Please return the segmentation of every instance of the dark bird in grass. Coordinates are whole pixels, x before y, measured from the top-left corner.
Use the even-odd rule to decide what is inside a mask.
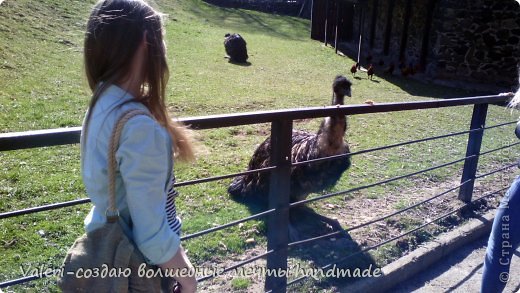
[[[296,163],[331,156],[351,153],[349,147],[344,138],[347,127],[345,115],[334,115],[324,119],[316,133],[293,130],[292,136],[291,162]],[[298,165],[291,168],[290,183],[290,192],[289,197],[291,203],[306,199],[309,194],[329,189],[336,185],[342,174],[351,166],[350,155],[333,160],[329,160],[313,163]],[[262,171],[262,173],[252,173],[235,177],[228,189],[229,193],[236,198],[252,197],[260,200],[264,205],[268,203],[270,174]],[[271,141],[268,137],[255,151],[248,165],[248,170],[264,168],[271,166],[270,159]],[[336,76],[333,85],[333,98],[332,105],[343,105],[345,96],[351,97],[351,82],[343,76]],[[309,217],[315,217],[337,229],[342,229],[338,222],[320,215],[314,212],[309,212]],[[290,232],[291,239],[297,239],[296,233]],[[295,231],[291,226],[290,230]],[[298,208],[306,208],[300,206]]]
[[[359,66],[359,63],[354,64],[351,68],[350,71],[354,77],[356,73]]]
[[[224,43],[225,50],[231,62],[242,63],[246,63],[248,58],[247,49],[247,44],[240,34],[232,34],[226,33]]]
[[[367,73],[369,79],[372,80],[374,73],[374,69],[372,64],[370,64],[368,68]]]

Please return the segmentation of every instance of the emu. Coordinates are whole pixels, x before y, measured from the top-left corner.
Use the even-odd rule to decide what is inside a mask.
[[[227,54],[231,62],[246,63],[248,58],[246,42],[240,34],[230,34],[228,33],[225,35],[224,46]]]
[[[350,153],[349,147],[344,138],[347,127],[346,115],[333,115],[324,119],[316,133],[295,130],[292,134],[292,142],[291,159],[292,163],[311,160],[325,157]],[[338,159],[300,165],[291,168],[290,187],[290,202],[305,200],[310,193],[319,192],[333,187],[351,164],[349,155]],[[254,197],[267,205],[270,175],[263,172],[243,175],[235,177],[227,190],[234,198]],[[248,165],[248,170],[263,168],[270,166],[271,139],[267,138],[255,151]],[[333,83],[333,96],[332,105],[343,105],[345,96],[351,96],[351,82],[343,76],[337,76]],[[342,229],[338,222],[314,213],[320,220],[336,228]]]

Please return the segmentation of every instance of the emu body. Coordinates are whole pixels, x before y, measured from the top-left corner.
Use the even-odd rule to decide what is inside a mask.
[[[244,39],[240,34],[229,34],[229,33],[225,35],[224,45],[226,53],[229,57],[231,62],[244,63],[246,62],[248,58],[246,41]]]
[[[292,139],[291,162],[301,162],[335,155],[346,154],[350,152],[348,145],[344,139],[347,126],[345,114],[327,117],[323,120],[319,129],[316,133],[312,133],[296,130],[292,132]],[[319,192],[333,187],[351,164],[350,156],[337,159],[299,165],[291,168],[290,187],[290,202],[304,200],[310,193]],[[257,197],[267,202],[269,188],[270,174],[265,173],[254,173],[235,177],[228,189],[231,195],[237,197]],[[249,163],[248,170],[258,169],[270,166],[271,139],[267,138],[255,151]],[[333,105],[344,105],[344,95],[351,96],[351,83],[344,76],[337,76],[333,85]]]

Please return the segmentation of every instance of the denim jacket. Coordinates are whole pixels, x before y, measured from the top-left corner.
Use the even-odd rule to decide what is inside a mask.
[[[124,231],[134,242],[151,264],[164,264],[175,255],[180,245],[180,236],[169,226],[166,209],[168,191],[172,189],[171,183],[173,176],[172,143],[168,131],[149,116],[140,115],[129,119],[123,128],[119,146],[116,152],[117,169],[116,174],[116,201]],[[82,176],[87,193],[94,205],[84,221],[86,232],[92,231],[102,226],[106,221],[105,211],[108,205],[108,146],[110,137],[116,122],[123,113],[131,109],[149,110],[142,104],[135,101],[133,95],[112,84],[102,93],[92,111],[85,139],[85,121],[83,125],[81,140]]]

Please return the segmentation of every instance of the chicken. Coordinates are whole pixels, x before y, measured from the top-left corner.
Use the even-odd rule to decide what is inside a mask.
[[[359,68],[359,63],[354,64],[351,68],[350,71],[351,72],[354,77],[356,73],[358,68]]]
[[[374,73],[375,70],[374,69],[372,64],[370,64],[368,68],[367,73],[369,79],[372,80]]]

